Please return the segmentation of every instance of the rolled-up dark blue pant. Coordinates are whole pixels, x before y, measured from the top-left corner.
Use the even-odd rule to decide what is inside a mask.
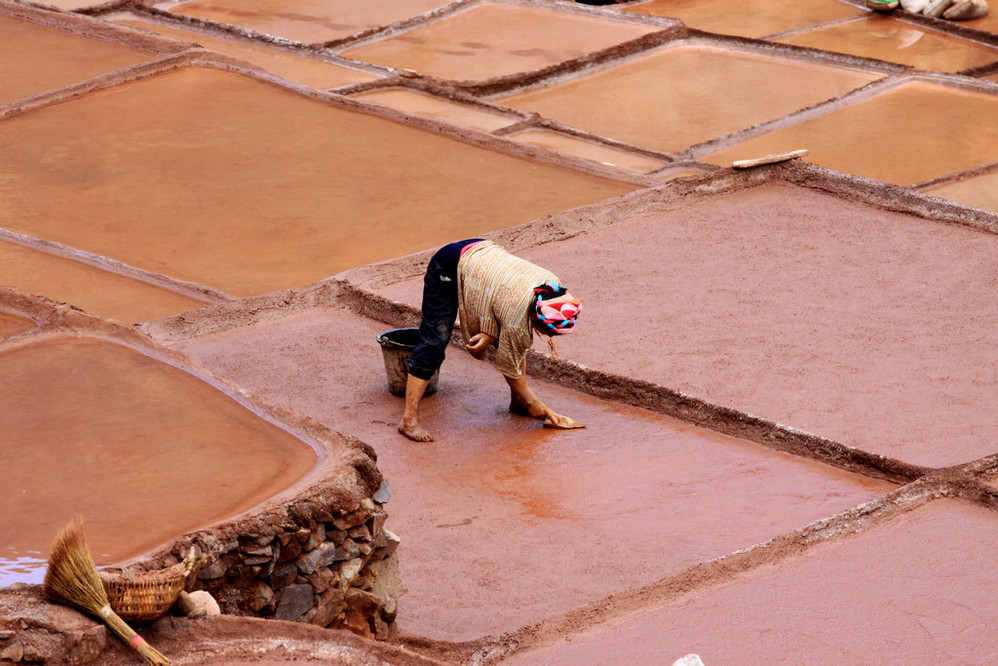
[[[481,239],[469,239],[446,245],[436,252],[429,262],[424,279],[421,322],[419,328],[419,341],[408,362],[410,375],[428,381],[442,364],[458,313],[457,268],[462,248]]]

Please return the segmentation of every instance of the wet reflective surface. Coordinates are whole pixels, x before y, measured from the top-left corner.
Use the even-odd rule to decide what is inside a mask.
[[[775,40],[784,43],[804,46],[888,61],[934,71],[954,72],[998,61],[998,48],[971,41],[883,16],[872,15],[861,19]]]
[[[533,219],[547,213],[631,191],[635,186],[501,153],[368,114],[339,108],[245,76],[211,69],[189,68],[87,96],[71,105],[57,105],[4,121],[7,136],[0,153],[14,178],[0,182],[4,202],[20,211],[9,228],[104,255],[143,269],[218,288],[236,296],[248,296],[313,282],[349,268]],[[76,189],[73,200],[61,195],[68,186]]]
[[[13,337],[36,327],[35,323],[29,319],[6,313],[0,311],[0,339],[7,337]]]
[[[326,89],[373,80],[378,76],[335,64],[295,55],[288,51],[258,46],[235,40],[210,36],[200,32],[189,31],[138,18],[129,14],[108,17],[116,22],[152,31],[163,36],[187,42],[192,42],[211,50],[242,59],[291,81],[318,88]]]
[[[139,554],[185,532],[244,511],[293,484],[317,462],[314,449],[283,430],[263,420],[206,383],[172,367],[115,344],[85,338],[39,342],[12,350],[0,350],[0,371],[5,387],[0,400],[0,462],[6,479],[0,486],[0,531],[4,536],[4,570],[27,569],[32,562],[15,560],[47,553],[56,532],[76,514],[84,516],[89,543],[98,563],[114,562]]]
[[[623,11],[680,19],[686,26],[710,32],[751,37],[757,37],[863,14],[862,10],[836,0],[810,0],[798,3],[775,3],[770,0],[747,0],[733,4],[728,0],[654,0],[624,7]]]
[[[58,301],[71,303],[92,314],[129,323],[135,323],[203,307],[207,302],[147,283],[100,269],[94,266],[12,243],[0,241],[0,262],[4,283],[18,286],[22,290]]]
[[[486,4],[386,39],[343,51],[343,56],[396,68],[406,68],[434,76],[464,80],[477,80],[533,70],[558,63],[654,32],[655,28],[605,19],[566,13],[557,13],[546,9],[496,4]]]
[[[44,578],[44,572],[46,565],[47,552],[37,551],[25,551],[9,546],[0,547],[0,587],[4,587],[18,583],[41,583]]]
[[[923,191],[934,196],[942,197],[956,202],[998,213],[998,170],[990,173],[965,179],[961,181],[928,188]]]
[[[771,57],[699,44],[689,44],[667,48],[643,57],[537,90],[504,97],[498,103],[535,112],[574,127],[631,144],[668,152],[682,150],[692,145],[771,119],[854,89],[879,77],[857,71]]]
[[[998,409],[995,235],[974,228],[981,211],[952,209],[957,225],[908,190],[848,179],[795,162],[758,172],[696,169],[703,142],[729,135],[713,163],[808,147],[810,161],[852,174],[906,184],[955,175],[926,192],[994,210],[995,173],[967,177],[963,170],[998,162],[994,87],[940,73],[857,102],[833,99],[886,75],[886,65],[833,54],[824,59],[784,44],[708,38],[641,46],[627,42],[672,24],[640,13],[679,17],[694,29],[757,37],[803,29],[785,42],[947,71],[993,61],[996,48],[890,17],[866,16],[857,2],[659,1],[600,8],[479,3],[418,27],[327,50],[447,78],[392,78],[394,87],[355,95],[403,113],[357,110],[315,91],[374,80],[377,75],[321,62],[242,33],[249,29],[307,43],[335,40],[445,5],[443,1],[213,0],[170,5],[178,20],[143,18],[139,7],[90,18],[0,2],[0,104],[98,76],[109,85],[47,107],[0,110],[0,225],[160,273],[244,296],[293,291],[215,307],[82,263],[0,242],[0,281],[142,328],[270,403],[370,444],[393,491],[387,527],[402,536],[399,627],[423,647],[511,632],[551,648],[512,657],[525,663],[666,663],[698,651],[708,663],[869,660],[888,653],[899,662],[985,663],[997,609],[991,600],[994,514],[965,503],[934,500],[910,514],[881,518],[873,532],[854,534],[839,512],[881,501],[897,486],[827,464],[813,449],[796,456],[619,403],[642,396],[648,384],[783,424],[900,465],[949,466],[973,461],[992,487]],[[0,534],[18,539],[0,546],[0,584],[38,579],[50,540],[69,512],[83,511],[100,562],[119,561],[212,520],[222,520],[294,484],[316,459],[310,448],[185,372],[110,343],[88,339],[9,340],[35,326],[23,316],[0,315]],[[491,365],[450,348],[437,394],[424,400],[421,418],[437,441],[415,445],[396,432],[402,401],[388,394],[376,334],[388,327],[311,282],[360,265],[364,289],[418,308],[423,276],[409,253],[493,231],[516,244],[518,255],[556,272],[587,304],[580,327],[557,347],[596,396],[618,381],[633,392],[604,400],[531,376],[530,383],[552,407],[589,425],[583,430],[557,433],[509,412],[506,384]],[[740,553],[824,519],[836,525],[813,551],[789,549],[730,578],[695,579],[715,558]],[[163,59],[170,46],[113,23],[118,20],[246,61],[261,77],[191,65],[193,54]],[[465,96],[544,115],[508,139],[549,148],[542,161],[489,136],[528,116],[450,101]],[[546,118],[678,158],[676,164],[539,128]],[[515,75],[616,46],[614,58],[546,79]],[[622,179],[660,168],[656,190],[598,176],[565,155],[611,164]],[[699,593],[670,606],[645,588],[674,575],[699,585]],[[111,72],[158,58],[142,81]],[[637,613],[606,619],[622,598],[638,599]],[[738,145],[755,125],[772,120],[779,129]],[[44,322],[50,305],[11,309]],[[508,74],[512,78],[477,88],[460,84]],[[227,24],[183,29],[190,16]],[[796,110],[814,105],[813,120],[797,124]],[[961,27],[998,26],[993,15]],[[698,174],[698,184],[666,181]]]
[[[408,113],[487,132],[493,131],[513,124],[519,121],[518,117],[444,99],[423,92],[398,88],[385,88],[372,90],[351,95],[352,98],[384,105]]]
[[[446,5],[448,0],[408,0],[404,3],[393,0],[365,0],[361,2],[349,0],[195,0],[168,7],[172,12],[247,28],[267,34],[307,43],[322,42],[343,38],[377,26],[405,19]]]
[[[731,161],[802,148],[809,150],[806,160],[840,171],[901,185],[910,185],[992,162],[998,161],[998,125],[982,121],[998,115],[998,96],[927,83],[913,82],[888,90],[869,99],[749,140],[730,149],[707,155],[702,159],[721,165],[729,165]]]
[[[395,432],[403,401],[387,393],[381,353],[373,339],[384,326],[342,309],[309,313],[187,341],[181,348],[216,372],[305,413],[318,413],[376,447],[379,467],[393,486],[391,522],[405,538],[399,552],[405,591],[399,602],[399,622],[416,634],[447,640],[465,640],[510,630],[562,613],[623,589],[649,583],[696,562],[727,552],[733,545],[753,543],[887,492],[891,485],[780,453],[639,409],[624,407],[532,378],[531,385],[552,408],[587,423],[586,430],[549,431],[533,420],[509,414],[507,385],[493,366],[452,347],[442,368],[438,392],[422,402],[421,423],[437,437],[432,444],[414,444]],[[583,262],[596,274],[609,265]],[[334,352],[347,346],[358,351],[348,357]],[[335,372],[309,372],[314,367],[335,367]]]
[[[6,104],[62,86],[83,81],[120,68],[154,59],[154,55],[126,47],[91,39],[0,15],[0,42],[3,46],[3,56],[0,60],[0,104]]]
[[[757,663],[817,663],[866,662],[875,652],[899,663],[986,663],[993,655],[990,627],[998,614],[998,602],[992,592],[998,580],[993,566],[967,566],[970,561],[986,561],[998,546],[996,515],[983,508],[941,500],[867,533],[824,544],[780,566],[764,568],[724,585],[572,637],[571,641],[515,656],[503,663],[568,665],[601,662],[609,653],[622,663],[656,663],[664,653],[676,658],[696,652],[705,664],[742,662],[749,653]]]
[[[998,302],[993,291],[998,279],[998,235],[917,217],[787,184],[773,184],[709,198],[662,212],[628,212],[622,204],[609,211],[618,224],[532,249],[523,256],[538,265],[559,267],[559,276],[583,300],[585,324],[557,343],[561,356],[581,365],[666,386],[877,454],[931,467],[953,466],[993,454],[998,432],[998,392],[994,392],[994,369],[998,360]],[[621,298],[621,285],[640,285],[642,293],[667,295],[641,311],[641,325],[621,326],[636,311],[633,299]],[[380,291],[393,300],[419,304],[421,280],[413,279]]]
[[[530,129],[507,136],[513,140],[558,151],[563,153],[590,160],[639,172],[646,172],[663,167],[668,162],[653,157],[588,141],[546,129]]]

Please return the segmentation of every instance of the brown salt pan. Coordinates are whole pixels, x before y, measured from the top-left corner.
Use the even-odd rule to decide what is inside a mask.
[[[154,55],[120,45],[89,39],[79,35],[0,15],[0,42],[3,46],[4,57],[0,59],[0,104],[6,104],[38,94],[50,89],[86,80],[105,73],[153,59]]]
[[[778,42],[873,58],[934,71],[954,72],[998,61],[998,48],[993,47],[877,14],[873,14],[858,20],[831,26],[783,38],[777,38]]]
[[[998,169],[990,173],[972,177],[959,181],[926,188],[925,193],[998,213]]]
[[[236,40],[209,36],[203,33],[189,31],[142,19],[130,14],[108,17],[117,22],[142,28],[172,38],[194,43],[211,50],[245,60],[291,81],[322,89],[327,89],[374,80],[378,76],[348,67],[295,55],[289,51],[257,46]]]
[[[43,3],[37,3],[49,7],[53,7],[66,12],[72,12],[83,8],[92,7],[105,4],[105,0],[47,0]]]
[[[541,128],[532,128],[506,136],[514,140],[554,150],[586,159],[643,173],[663,167],[668,163],[664,160],[642,154],[588,141],[554,131]]]
[[[998,161],[998,125],[981,121],[998,115],[998,95],[915,81],[890,89],[871,98],[789,126],[772,131],[728,149],[701,157],[707,161],[726,166],[735,160],[801,148],[808,148],[807,160],[835,170],[901,185],[910,185]]]
[[[196,0],[172,6],[169,10],[176,13],[244,27],[264,33],[306,43],[324,42],[346,37],[374,27],[393,23],[448,5],[448,0],[409,0],[403,3],[392,0],[366,0],[360,3],[353,0],[238,0]]]
[[[749,0],[733,3],[728,0],[653,0],[649,2],[624,7],[624,11],[680,19],[687,26],[705,31],[750,37],[758,37],[858,15],[863,10],[835,0],[811,0],[799,3],[775,3],[770,0]]]
[[[750,572],[737,580],[613,622],[550,646],[511,657],[503,664],[574,664],[599,662],[610,654],[620,663],[668,663],[688,653],[697,653],[706,664],[745,663],[749,654],[753,663],[989,663],[995,654],[991,628],[998,619],[998,601],[993,593],[998,577],[989,563],[998,544],[998,518],[992,510],[941,500],[869,532],[820,545],[799,558]]]
[[[8,176],[0,185],[3,201],[19,212],[8,228],[113,258],[136,267],[245,296],[305,284],[349,268],[430,247],[633,190],[636,186],[478,146],[380,117],[317,100],[247,76],[205,68],[187,68],[6,119],[6,138],[0,149]]]
[[[491,132],[520,121],[519,117],[506,113],[499,112],[450,101],[423,92],[398,88],[381,88],[352,95],[353,98],[385,105],[405,112],[427,117],[486,132]]]
[[[77,513],[84,517],[88,538],[98,563],[114,562],[139,554],[175,536],[244,511],[290,486],[316,464],[316,452],[302,441],[262,419],[200,379],[117,344],[87,338],[47,340],[0,351],[0,373],[4,378],[4,400],[0,401],[0,459],[6,480],[0,487],[0,532],[9,551],[0,555],[9,559],[11,546],[19,555],[46,553],[57,530]]]
[[[35,328],[36,324],[32,321],[28,319],[7,313],[0,312],[0,339],[7,337],[11,337]]]
[[[400,548],[405,592],[399,603],[399,623],[403,631],[446,640],[462,640],[516,628],[656,579],[696,562],[744,547],[879,495],[892,486],[776,452],[637,409],[614,405],[542,382],[531,383],[550,405],[587,423],[587,430],[554,432],[507,412],[508,390],[493,366],[452,348],[441,372],[440,391],[423,403],[422,421],[438,438],[433,444],[414,444],[395,432],[403,402],[387,393],[381,353],[374,339],[386,327],[342,309],[308,312],[187,341],[180,347],[221,375],[357,436],[377,449],[379,467],[392,486],[391,520],[405,540]],[[564,257],[552,267],[572,263]]]
[[[128,323],[135,323],[202,307],[206,302],[76,261],[12,243],[0,241],[0,261],[2,282],[27,292],[70,303],[90,313]]]
[[[962,22],[961,25],[977,30],[998,34],[998,16],[992,7],[987,15],[978,19]]]
[[[657,31],[659,28],[541,8],[485,4],[418,28],[375,42],[346,50],[342,56],[395,68],[405,68],[438,77],[462,80],[480,80],[539,69],[609,47]]]
[[[106,0],[48,0],[36,4],[45,8],[55,8],[64,12],[74,12],[81,9],[107,4]]]
[[[682,43],[637,59],[608,67],[597,72],[535,90],[502,98],[499,103],[534,112],[577,128],[634,145],[672,153],[841,94],[876,79],[878,75],[848,69],[696,43]]]
[[[586,219],[621,221],[571,238],[522,251],[520,255],[542,266],[557,266],[560,279],[583,301],[584,311],[575,333],[558,342],[562,356],[588,367],[651,382],[872,452],[924,466],[953,465],[993,454],[998,431],[998,392],[993,391],[998,337],[998,256],[996,235],[856,203],[819,191],[780,183],[707,198],[663,199],[664,211],[652,205],[629,210],[624,203],[585,212]],[[418,304],[418,279],[379,290],[390,298]],[[662,294],[651,307],[640,307],[619,296],[625,285],[641,285],[641,293]],[[641,325],[620,325],[633,319],[640,312]]]

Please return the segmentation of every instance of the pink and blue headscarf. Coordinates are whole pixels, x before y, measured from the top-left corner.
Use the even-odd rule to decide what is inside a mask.
[[[581,310],[581,304],[577,299],[556,303],[550,303],[551,300],[563,296],[567,293],[567,289],[556,282],[551,281],[534,288],[535,301],[534,308],[534,315],[537,321],[548,334],[555,335],[563,335],[573,332],[578,315]]]

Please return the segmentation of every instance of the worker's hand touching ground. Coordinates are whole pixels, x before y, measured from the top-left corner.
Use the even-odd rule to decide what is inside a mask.
[[[545,428],[562,429],[570,429],[585,428],[586,426],[580,422],[566,416],[551,412],[545,419],[543,424]]]
[[[544,421],[544,427],[559,429],[566,429],[585,428],[584,424],[573,419],[556,413],[537,397],[527,383],[526,375],[524,374],[517,378],[505,377],[510,389],[510,411],[514,413],[535,418]]]
[[[489,346],[493,344],[496,338],[484,333],[478,333],[471,337],[468,344],[466,344],[466,348],[474,358],[481,360],[485,355]]]

